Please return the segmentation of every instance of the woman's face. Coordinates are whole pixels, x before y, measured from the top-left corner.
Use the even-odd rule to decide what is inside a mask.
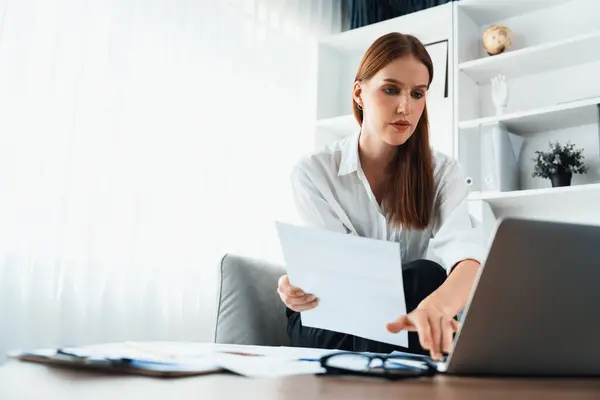
[[[363,109],[363,132],[376,136],[389,145],[396,146],[404,144],[414,132],[423,112],[426,102],[426,95],[429,78],[429,74],[426,66],[413,56],[406,56],[393,61],[376,73],[371,79],[354,83],[354,99]]]

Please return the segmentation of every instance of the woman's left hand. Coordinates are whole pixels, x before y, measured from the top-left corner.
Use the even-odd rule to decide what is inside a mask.
[[[435,304],[429,303],[426,298],[416,309],[409,313],[386,325],[386,329],[392,333],[397,333],[403,330],[413,331],[417,331],[420,343],[423,348],[430,351],[431,358],[435,360],[443,360],[442,352],[447,353],[451,353],[453,342],[453,335],[458,329],[459,325],[458,321],[447,315]]]

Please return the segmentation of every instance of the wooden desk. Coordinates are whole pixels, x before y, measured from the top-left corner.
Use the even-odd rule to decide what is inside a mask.
[[[32,399],[53,400],[84,399],[88,400],[141,399],[146,400],[163,399],[241,399],[245,400],[294,399],[302,400],[325,399],[479,399],[542,399],[546,400],[563,399],[600,399],[600,379],[491,379],[442,376],[396,382],[365,379],[305,376],[276,379],[252,379],[223,373],[188,378],[168,379],[113,375],[54,368],[41,365],[10,360],[0,368],[0,400],[25,400]]]

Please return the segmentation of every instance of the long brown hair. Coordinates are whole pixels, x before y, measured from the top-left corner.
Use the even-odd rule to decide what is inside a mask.
[[[396,227],[402,226],[407,229],[425,229],[428,225],[432,216],[434,195],[433,158],[429,141],[429,123],[426,105],[420,119],[413,134],[404,144],[397,147],[396,154],[389,166],[384,185],[383,205],[385,210],[387,219]],[[427,67],[429,74],[428,87],[433,79],[433,63],[423,44],[415,36],[399,33],[389,33],[379,38],[367,49],[359,65],[355,79],[358,82],[372,78],[377,72],[396,59],[406,56],[413,56]],[[353,99],[352,103],[353,113],[358,123],[362,126],[363,112]]]

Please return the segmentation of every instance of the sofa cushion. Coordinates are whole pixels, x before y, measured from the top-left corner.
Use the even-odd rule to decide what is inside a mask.
[[[289,341],[286,330],[287,322],[284,305],[277,294],[277,284],[279,277],[286,273],[282,267],[265,261],[228,254],[221,259],[219,274],[219,288],[215,332],[215,343],[280,346],[289,346]]]

